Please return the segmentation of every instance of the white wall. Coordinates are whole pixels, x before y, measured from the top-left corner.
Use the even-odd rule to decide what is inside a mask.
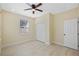
[[[0,14],[0,56],[1,54],[1,28],[2,30],[1,25],[1,19],[2,21],[1,16],[1,12]]]
[[[35,26],[34,19],[29,17],[24,16],[15,14],[5,11],[2,12],[3,18],[3,27],[2,25],[3,29],[3,38],[2,43],[4,46],[13,44],[17,43],[15,44],[22,42],[30,41],[31,40],[35,40]],[[20,28],[20,18],[24,18],[22,17],[26,17],[26,18],[30,24],[28,30],[29,28],[29,31],[25,33],[21,33],[20,30],[19,26]]]

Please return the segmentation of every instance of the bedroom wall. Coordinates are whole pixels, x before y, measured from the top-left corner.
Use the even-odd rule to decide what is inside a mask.
[[[0,6],[0,56],[1,54],[1,25],[2,17],[1,16],[2,16],[1,12],[2,8],[1,10],[1,4]]]
[[[54,37],[54,41],[55,39],[54,43],[62,45],[64,44],[64,20],[68,20],[74,18],[79,18],[79,7],[72,9],[71,10],[60,13],[54,15],[54,30],[55,28]],[[53,17],[53,16],[52,15],[52,17]],[[53,27],[52,26],[52,28],[53,28]],[[53,43],[53,40],[52,41]]]
[[[50,13],[49,14],[49,37],[50,43],[54,42],[55,34],[54,36],[55,33],[54,22],[55,24],[54,19],[54,15]]]
[[[1,15],[2,16],[0,11],[0,56],[1,54],[1,41],[2,37],[1,39],[1,34],[2,30],[1,32],[2,27],[1,29],[2,22],[1,24],[2,19]]]
[[[3,27],[2,25],[3,29],[2,28],[3,32],[2,30],[3,35],[2,33],[3,37],[3,40],[2,41],[3,47],[10,45],[11,45],[24,42],[32,40],[33,40],[37,39],[35,37],[35,22],[34,18],[24,16],[16,14],[9,12],[3,10],[2,12],[3,20]],[[20,33],[19,28],[20,18],[22,17],[26,17],[27,21],[28,20],[30,24],[29,27],[29,31],[25,33]],[[28,18],[29,19],[27,19],[27,18]]]
[[[64,20],[72,19],[75,18],[79,18],[79,7],[77,7],[75,8],[61,13],[58,13],[54,15],[52,13],[48,13],[49,17],[48,21],[49,19],[49,39],[50,43],[55,43],[56,44],[63,45],[64,43]],[[46,14],[43,16],[47,17],[48,17]],[[42,16],[41,18],[40,16],[40,19],[44,17]]]

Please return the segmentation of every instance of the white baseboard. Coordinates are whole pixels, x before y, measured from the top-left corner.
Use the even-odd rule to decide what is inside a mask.
[[[35,40],[30,40],[26,41],[28,40],[22,40],[24,41],[20,41],[11,43],[5,44],[1,46],[0,47],[3,48],[16,45],[21,44],[27,42],[33,41]]]
[[[52,45],[50,43],[41,41],[39,40],[35,40],[41,42],[47,45]]]
[[[53,41],[52,45],[53,43],[59,45],[64,46],[64,44],[56,42]]]

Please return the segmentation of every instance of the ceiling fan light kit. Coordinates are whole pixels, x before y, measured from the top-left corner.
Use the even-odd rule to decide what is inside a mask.
[[[38,5],[32,4],[32,5],[28,3],[26,3],[27,5],[31,7],[32,8],[24,9],[25,10],[32,10],[32,13],[35,14],[35,11],[43,12],[44,11],[40,9],[36,9],[42,5],[42,3],[36,4]]]

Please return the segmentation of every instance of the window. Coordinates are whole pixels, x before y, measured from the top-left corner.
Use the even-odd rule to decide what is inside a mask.
[[[20,21],[20,28],[21,32],[27,32],[29,29],[29,23],[27,19],[28,18],[21,18]]]

